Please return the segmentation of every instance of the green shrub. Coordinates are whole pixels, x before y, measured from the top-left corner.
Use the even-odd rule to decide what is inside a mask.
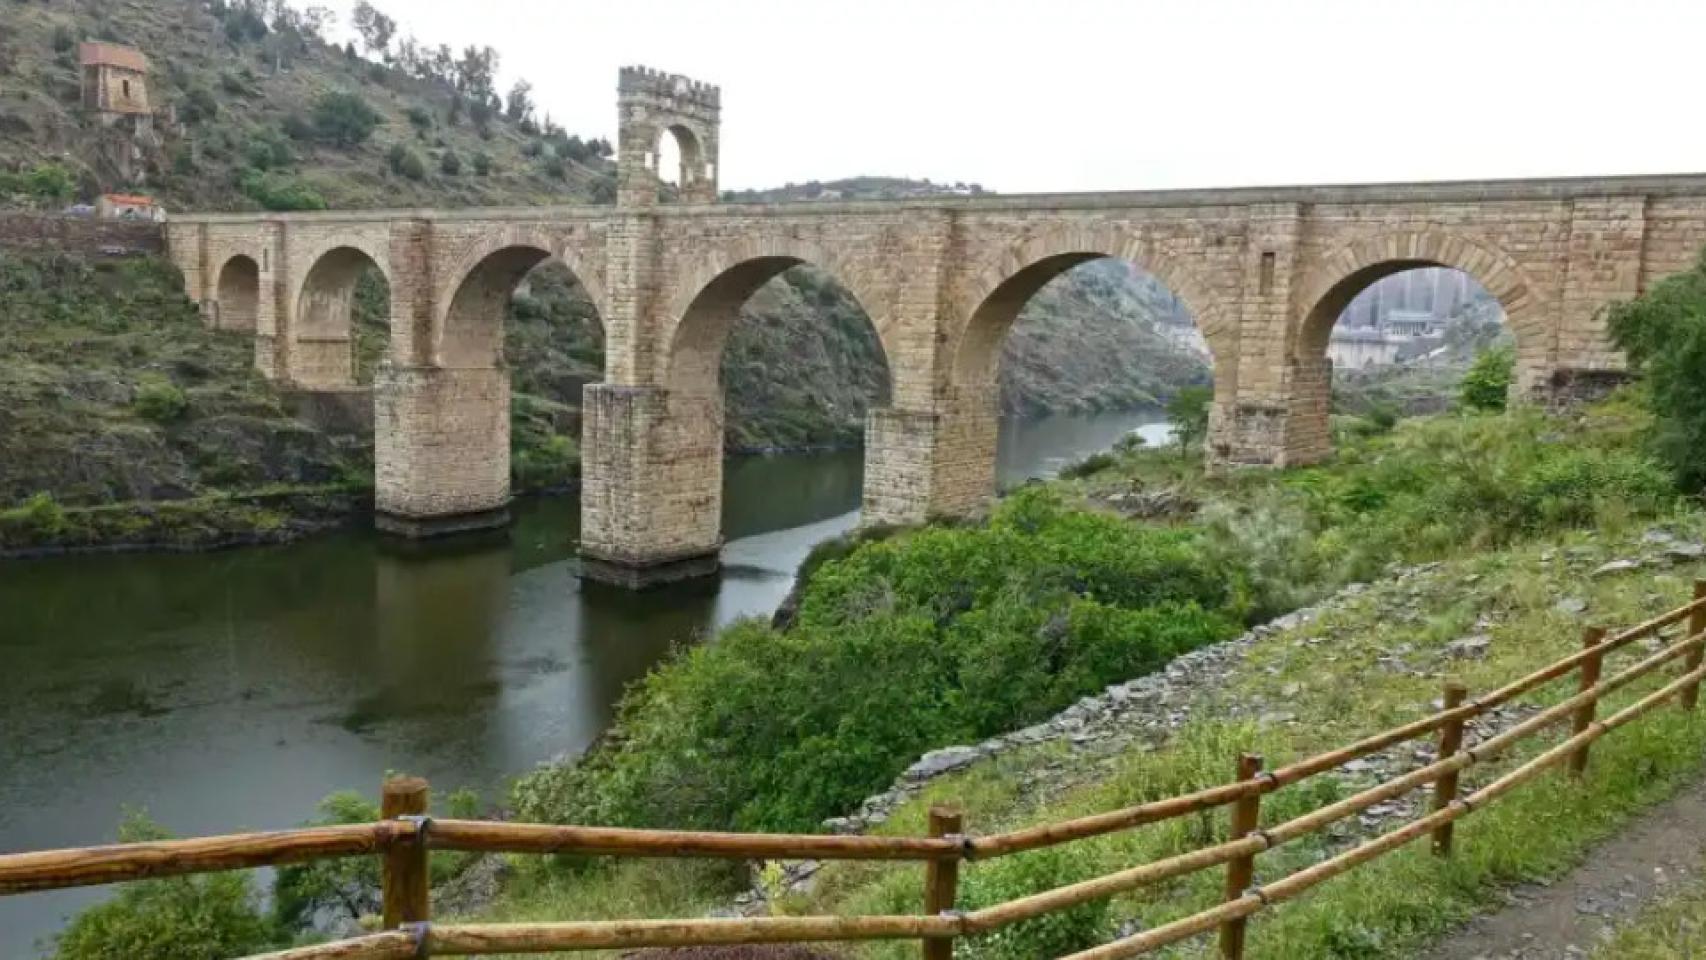
[[[1506,407],[1510,388],[1513,381],[1514,355],[1510,347],[1496,347],[1483,351],[1476,355],[1459,388],[1459,404],[1465,409],[1475,411],[1503,411]]]
[[[1614,341],[1627,355],[1632,367],[1644,379],[1644,396],[1655,417],[1653,443],[1658,456],[1671,469],[1681,487],[1690,492],[1706,491],[1706,251],[1691,270],[1662,280],[1635,301],[1613,306],[1609,315],[1609,328]]]
[[[303,180],[273,171],[263,171],[251,169],[245,172],[239,180],[239,188],[242,192],[264,208],[271,211],[288,211],[321,210],[328,208],[326,200],[318,191]]]
[[[1117,463],[1117,459],[1112,453],[1100,452],[1088,456],[1061,469],[1060,476],[1067,479],[1075,479],[1087,477],[1103,471],[1112,467]]]
[[[432,113],[422,106],[416,105],[408,108],[406,115],[412,127],[422,134],[431,129],[433,125]]]
[[[1205,560],[1190,534],[1129,524],[1115,518],[1068,509],[1044,489],[1028,489],[1008,499],[986,527],[938,527],[862,544],[840,559],[825,560],[804,588],[797,619],[785,632],[758,621],[741,622],[651,674],[625,699],[608,745],[577,767],[548,768],[520,782],[515,798],[525,819],[804,830],[877,790],[922,752],[978,739],[1048,716],[1086,694],[1156,668],[1175,654],[1234,634],[1232,572]]]
[[[447,150],[440,156],[439,168],[441,173],[447,176],[458,176],[462,171],[462,164],[460,158],[454,151]]]
[[[516,489],[528,491],[564,488],[579,478],[581,461],[578,445],[573,438],[565,435],[553,435],[534,445],[525,445],[512,452],[512,477]]]
[[[1058,957],[1084,950],[1110,938],[1110,901],[1099,899],[958,942],[954,956],[963,960],[1033,960],[1044,957]],[[1054,847],[969,867],[962,886],[960,908],[967,911],[987,908],[1047,890],[1091,878],[1086,862],[1066,848]]]
[[[39,541],[49,541],[61,534],[67,528],[67,518],[65,512],[50,492],[41,491],[30,496],[18,509],[7,511],[10,519],[15,519]]]
[[[353,147],[365,142],[383,118],[359,95],[346,92],[328,92],[320,96],[314,103],[312,125],[316,140],[345,148]]]
[[[149,880],[123,885],[115,897],[78,913],[57,940],[53,960],[216,960],[262,952],[283,945],[279,930],[258,908],[256,894],[248,874],[224,873],[204,876]],[[120,829],[123,843],[165,838],[160,829],[134,816]]]
[[[1209,387],[1187,387],[1182,389],[1170,399],[1167,405],[1167,414],[1174,430],[1174,435],[1181,447],[1187,448],[1202,444],[1207,438],[1209,427],[1210,412],[1213,399],[1213,390]]]
[[[408,179],[419,181],[426,177],[426,164],[419,154],[400,143],[392,145],[387,155],[387,161],[391,171]]]
[[[139,385],[132,405],[137,414],[156,423],[165,424],[179,420],[188,412],[189,402],[183,391],[169,381],[155,376],[147,376]]]
[[[492,173],[494,164],[490,155],[482,151],[475,154],[473,160],[473,167],[476,175],[483,177],[488,176]]]

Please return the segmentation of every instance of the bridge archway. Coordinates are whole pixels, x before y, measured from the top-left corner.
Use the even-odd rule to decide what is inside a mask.
[[[1439,230],[1418,230],[1372,236],[1349,243],[1326,257],[1300,287],[1301,322],[1289,349],[1286,363],[1290,402],[1285,458],[1287,464],[1313,463],[1332,453],[1329,428],[1333,375],[1328,349],[1335,325],[1357,297],[1386,278],[1423,268],[1443,268],[1459,272],[1492,297],[1503,311],[1505,326],[1516,345],[1516,375],[1511,389],[1516,400],[1543,386],[1552,344],[1544,308],[1537,290],[1515,260],[1497,248],[1470,238]]]
[[[251,333],[256,332],[260,297],[260,267],[254,258],[239,253],[231,257],[221,266],[216,283],[214,322],[216,329]]]
[[[972,286],[968,312],[951,353],[950,377],[942,402],[946,413],[961,425],[956,431],[958,454],[950,466],[957,476],[945,484],[958,493],[951,502],[935,504],[935,510],[957,513],[975,513],[995,492],[998,449],[999,377],[1004,350],[1021,315],[1049,285],[1070,272],[1098,262],[1122,261],[1163,288],[1189,317],[1190,325],[1182,329],[1178,337],[1182,350],[1200,349],[1209,367],[1217,411],[1231,404],[1236,393],[1235,331],[1213,287],[1189,266],[1152,248],[1140,237],[1111,228],[1090,230],[1068,229],[1047,232],[1009,249],[999,260],[981,272]]]
[[[504,508],[513,492],[561,488],[573,481],[580,468],[580,414],[584,387],[603,379],[603,318],[597,293],[548,241],[519,234],[505,236],[481,247],[450,280],[431,353],[434,363],[390,384],[391,398],[380,406],[399,413],[379,418],[381,464],[432,458],[431,468],[412,472],[431,479],[435,469],[450,477],[458,503],[469,513],[495,514]],[[551,327],[585,323],[566,343],[567,332]],[[411,413],[415,406],[432,411],[418,423]],[[512,352],[521,364],[521,380],[509,361]],[[427,500],[435,494],[430,489],[419,492]]]
[[[733,342],[741,338],[740,330],[779,310],[808,313],[825,326],[830,349],[845,348],[848,355],[833,358],[841,367],[840,398],[830,398],[830,389],[791,397],[785,405],[803,408],[812,425],[796,435],[777,424],[773,439],[787,446],[823,446],[849,442],[846,424],[852,420],[854,439],[863,435],[865,416],[888,403],[893,391],[893,379],[882,331],[846,273],[815,247],[745,248],[733,255],[708,259],[684,284],[670,311],[674,319],[659,370],[666,390],[674,449],[682,453],[681,487],[707,499],[705,514],[709,534],[718,535],[721,527],[723,461],[728,439],[740,446],[738,431],[729,430],[729,413],[742,418],[759,417],[783,402],[766,400],[777,379],[767,371],[742,368]],[[739,405],[731,402],[730,389],[742,386]],[[759,313],[742,320],[749,307]]]
[[[372,381],[372,369],[389,344],[389,301],[390,279],[384,265],[368,252],[354,246],[336,246],[320,254],[303,277],[297,296],[290,340],[290,379],[303,386],[314,388],[341,388]],[[358,295],[369,311],[379,313],[360,330],[356,322]]]

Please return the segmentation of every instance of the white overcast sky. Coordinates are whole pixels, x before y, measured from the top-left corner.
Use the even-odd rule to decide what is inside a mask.
[[[873,173],[972,182],[1003,192],[1706,171],[1706,3],[1647,0],[1390,2],[1386,0],[980,0],[376,0],[407,31],[428,44],[488,44],[500,51],[503,88],[519,75],[532,81],[540,107],[571,132],[615,138],[615,81],[619,65],[644,64],[719,84],[724,94],[720,186],[735,189]],[[351,0],[331,0],[346,31]]]

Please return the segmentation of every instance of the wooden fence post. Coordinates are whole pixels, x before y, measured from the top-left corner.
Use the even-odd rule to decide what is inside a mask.
[[[1447,720],[1439,730],[1437,760],[1444,760],[1456,755],[1461,748],[1465,723],[1463,717],[1454,717]],[[1435,782],[1432,812],[1444,811],[1457,797],[1460,771],[1452,770],[1441,775]],[[1448,822],[1435,829],[1432,835],[1432,850],[1437,856],[1449,857],[1451,853],[1455,822]],[[1444,686],[1443,705],[1445,710],[1453,710],[1461,706],[1467,698],[1467,688],[1461,681],[1448,681]]]
[[[926,866],[924,902],[926,916],[934,917],[954,909],[957,899],[959,859],[931,859]],[[961,835],[963,830],[963,814],[959,808],[947,805],[931,806],[928,816],[930,837],[937,838]],[[922,953],[924,960],[951,960],[954,946],[954,937],[928,938],[923,940]]]
[[[1259,827],[1261,794],[1258,790],[1239,798],[1232,807],[1229,840],[1234,841],[1245,838]],[[1252,883],[1254,872],[1254,855],[1248,855],[1228,861],[1227,867],[1224,899],[1229,902],[1243,897]],[[1238,918],[1226,921],[1220,927],[1220,952],[1223,960],[1242,960],[1248,918]],[[1245,754],[1240,757],[1237,770],[1238,781],[1254,780],[1263,770],[1263,760],[1259,755]]]
[[[417,842],[393,845],[384,852],[382,863],[382,913],[384,930],[394,929],[404,923],[429,921],[430,917],[428,853],[424,835],[417,835]],[[424,816],[428,809],[429,787],[427,781],[420,778],[404,777],[388,779],[382,785],[381,814],[384,819],[394,819],[406,816]]]
[[[1706,608],[1697,608],[1688,619],[1687,636],[1691,638],[1706,631]],[[1680,702],[1684,709],[1692,710],[1697,707],[1700,686],[1697,682],[1686,687],[1681,691]],[[1706,659],[1706,646],[1694,650],[1687,656],[1685,672],[1692,672],[1698,669]],[[1699,601],[1706,599],[1706,580],[1696,580],[1694,587],[1694,600]]]
[[[1599,682],[1602,673],[1603,651],[1589,655],[1582,663],[1579,676],[1578,692],[1585,692]],[[1582,734],[1593,724],[1597,711],[1597,701],[1590,701],[1577,708],[1573,718],[1572,735]],[[1575,750],[1570,757],[1569,770],[1572,777],[1580,778],[1586,770],[1590,745],[1584,744]],[[1590,627],[1584,633],[1582,642],[1584,649],[1596,646],[1606,638],[1607,631],[1600,627]]]

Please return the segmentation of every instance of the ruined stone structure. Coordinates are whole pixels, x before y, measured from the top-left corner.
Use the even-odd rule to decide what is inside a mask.
[[[148,64],[146,57],[136,49],[111,43],[85,42],[79,48],[82,105],[108,123],[127,116],[146,118],[151,116],[146,83]]]
[[[548,258],[562,262],[583,283],[605,326],[606,382],[585,388],[583,550],[591,574],[624,583],[714,569],[719,543],[723,402],[717,375],[723,347],[741,304],[764,283],[796,264],[810,263],[834,275],[861,303],[879,336],[892,378],[892,403],[868,418],[864,504],[868,521],[905,522],[978,512],[994,493],[997,365],[1004,336],[1029,297],[1066,269],[1097,257],[1126,257],[1159,278],[1190,308],[1214,356],[1211,456],[1222,464],[1304,465],[1329,455],[1327,338],[1337,316],[1357,293],[1383,276],[1425,264],[1463,269],[1500,300],[1518,345],[1518,395],[1543,400],[1578,380],[1616,376],[1623,362],[1603,335],[1600,308],[1688,265],[1706,240],[1706,176],[1271,188],[768,204],[716,203],[718,89],[637,68],[621,73],[619,201],[615,207],[177,216],[168,227],[170,251],[214,325],[254,332],[257,366],[280,382],[333,388],[350,380],[350,302],[358,269],[374,264],[391,284],[391,352],[375,383],[378,506],[389,527],[411,533],[501,523],[508,498],[508,380],[500,350],[505,302],[527,271]],[[681,143],[683,203],[659,203],[656,144],[668,133]]]

